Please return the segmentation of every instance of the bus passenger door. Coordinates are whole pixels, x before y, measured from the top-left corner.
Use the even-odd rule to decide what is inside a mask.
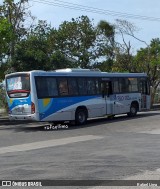
[[[102,97],[105,108],[105,115],[112,114],[113,110],[112,110],[113,108],[113,104],[111,103],[113,103],[111,99],[112,89],[111,85],[111,81],[109,80],[105,80],[107,81],[102,81],[101,85],[102,91]]]
[[[139,86],[140,87],[141,97],[141,108],[144,109],[150,109],[150,98],[149,91],[149,87],[148,83],[146,79],[141,78]]]

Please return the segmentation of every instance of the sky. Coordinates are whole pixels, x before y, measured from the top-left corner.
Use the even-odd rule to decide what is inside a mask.
[[[150,41],[154,38],[160,38],[160,0],[119,0],[29,0],[30,10],[33,16],[34,16],[39,20],[46,20],[53,27],[57,28],[64,20],[71,21],[72,18],[76,18],[83,15],[88,16],[91,20],[92,18],[95,25],[101,20],[105,20],[110,23],[114,24],[116,19],[123,19],[128,21],[132,23],[136,26],[138,30],[135,34],[136,37],[144,41],[148,44],[150,44]],[[136,50],[142,47],[147,47],[145,43],[136,40],[132,38],[128,38],[131,42],[132,47]],[[76,4],[77,6],[81,5],[83,10],[77,10],[74,8],[71,9],[71,6],[73,7],[73,4]],[[121,17],[122,14],[125,14],[125,17]],[[86,9],[90,9],[92,11],[86,11]],[[137,20],[135,15],[139,15]],[[0,4],[4,1],[0,0]],[[142,17],[146,17],[143,21]],[[64,6],[69,7],[69,8],[65,8]],[[118,14],[114,13],[118,11]],[[94,8],[94,10],[90,8]]]

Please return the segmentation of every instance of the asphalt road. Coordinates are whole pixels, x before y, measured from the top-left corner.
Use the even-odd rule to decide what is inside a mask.
[[[20,122],[10,122],[4,119],[0,119],[0,180],[67,180],[136,180],[160,180],[160,111],[141,112],[134,118],[129,118],[125,115],[119,116],[111,120],[105,118],[101,119],[91,120],[84,126],[79,127],[77,126],[65,126],[62,128],[51,128],[47,127],[46,123]],[[89,186],[86,188],[113,188],[111,187],[105,187]],[[70,188],[84,188],[79,186]]]

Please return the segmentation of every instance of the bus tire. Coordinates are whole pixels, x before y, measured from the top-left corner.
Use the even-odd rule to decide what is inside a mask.
[[[136,116],[138,109],[138,107],[136,103],[132,103],[130,107],[130,112],[129,112],[126,114],[130,117],[132,117]]]
[[[81,109],[77,109],[75,116],[75,121],[77,125],[84,125],[86,123],[87,119],[87,110],[83,108],[79,108]]]

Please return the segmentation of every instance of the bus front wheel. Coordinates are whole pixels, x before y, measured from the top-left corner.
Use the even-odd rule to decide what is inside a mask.
[[[131,103],[130,109],[130,113],[129,111],[127,115],[130,117],[132,117],[136,115],[138,110],[138,109],[137,105],[133,103],[132,105]]]
[[[87,119],[87,111],[84,109],[78,109],[76,112],[75,116],[75,120],[77,125],[84,125],[86,123]]]

